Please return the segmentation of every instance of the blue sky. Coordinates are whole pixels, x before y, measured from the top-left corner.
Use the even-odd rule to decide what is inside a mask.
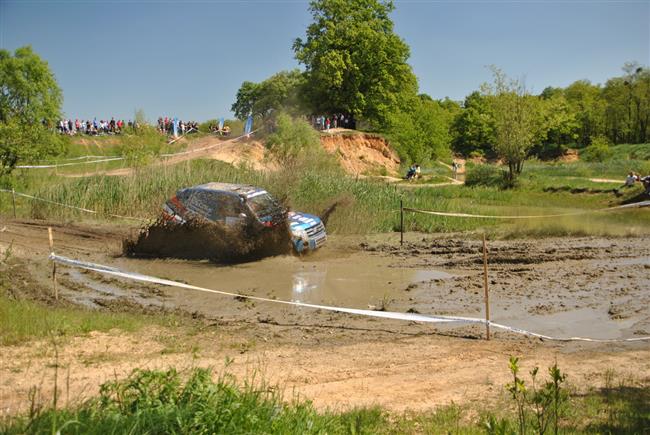
[[[0,47],[11,50],[28,43],[50,64],[64,93],[64,112],[70,117],[132,117],[135,108],[143,109],[151,121],[161,114],[200,120],[231,115],[230,108],[242,80],[260,81],[281,70],[298,67],[291,49],[292,40],[303,35],[310,20],[307,1],[227,1],[27,0],[0,0]],[[486,65],[495,64],[513,77],[524,78],[530,90],[538,93],[546,86],[565,86],[578,79],[588,79],[596,84],[620,74],[623,62],[635,60],[644,65],[650,65],[650,2],[592,1],[498,1],[398,1],[392,15],[396,31],[411,47],[410,63],[419,80],[420,90],[436,98],[462,99],[491,77]]]

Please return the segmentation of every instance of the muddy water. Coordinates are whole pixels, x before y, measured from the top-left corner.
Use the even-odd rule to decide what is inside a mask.
[[[492,312],[492,318],[495,322],[551,336],[562,337],[584,337],[604,339],[617,339],[627,337],[631,337],[634,331],[629,329],[634,326],[638,319],[634,318],[614,320],[608,316],[606,307],[601,308],[580,308],[562,312],[540,315],[532,315],[519,312],[514,314],[511,310],[506,311],[498,308]]]
[[[403,295],[405,287],[419,282],[450,278],[451,274],[438,270],[428,270],[400,267],[389,259],[369,256],[361,252],[323,258],[317,256],[301,258],[293,256],[281,256],[269,258],[256,262],[230,266],[219,266],[206,262],[158,260],[120,260],[120,267],[152,276],[163,277],[203,287],[230,292],[286,300],[359,308],[377,307]],[[213,315],[230,311],[228,298],[217,295],[181,289],[167,290],[171,303],[178,304],[187,309]]]
[[[96,261],[127,270],[229,292],[279,299],[356,308],[385,307],[390,311],[482,317],[484,308],[482,264],[479,241],[426,238],[421,240],[400,248],[393,237],[389,244],[380,239],[371,246],[361,240],[332,238],[331,243],[313,255],[303,257],[279,256],[255,262],[226,266],[197,261],[103,258]],[[612,239],[579,238],[493,242],[490,257],[490,286],[492,321],[552,336],[581,336],[599,338],[624,338],[650,335],[650,244],[646,238]],[[81,283],[87,290],[78,297],[94,302],[99,294],[101,299],[124,298],[150,305],[158,303],[166,307],[198,312],[210,318],[300,324],[323,323],[368,328],[379,327],[412,331],[418,328],[406,322],[387,321],[328,313],[276,304],[255,302],[177,288],[163,288],[164,296],[131,283],[117,283],[96,277],[71,273],[70,280]]]

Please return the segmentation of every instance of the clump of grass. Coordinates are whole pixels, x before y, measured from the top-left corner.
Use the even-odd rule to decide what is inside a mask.
[[[356,410],[342,414],[318,413],[310,402],[295,400],[284,402],[282,393],[278,388],[253,380],[240,385],[228,373],[214,380],[211,371],[204,369],[194,369],[185,378],[175,369],[164,371],[136,370],[126,379],[109,382],[100,387],[100,397],[84,402],[77,407],[60,410],[48,409],[8,421],[2,432],[9,434],[30,432],[34,433],[53,432],[71,434],[140,433],[275,433],[279,434],[298,433],[304,434],[343,433],[369,434],[378,432],[387,425],[386,414],[376,409]]]
[[[317,410],[311,402],[294,397],[286,401],[281,389],[254,378],[242,383],[227,373],[217,377],[208,369],[194,369],[185,374],[173,369],[161,371],[135,369],[126,379],[107,382],[101,386],[99,397],[57,408],[55,394],[51,407],[36,402],[33,394],[29,413],[0,419],[0,432],[8,434],[29,433],[93,434],[114,433],[168,433],[367,434],[421,433],[494,434],[535,433],[643,433],[650,423],[650,389],[646,381],[632,381],[608,372],[604,387],[586,389],[570,394],[573,387],[566,385],[566,375],[555,365],[549,368],[548,376],[539,375],[536,367],[530,373],[530,381],[519,374],[518,362],[511,360],[512,382],[504,387],[510,397],[459,406],[454,403],[428,411],[392,413],[378,406],[343,410]]]
[[[505,177],[506,173],[505,170],[501,169],[494,165],[484,164],[478,164],[467,168],[465,183],[468,186],[487,186],[502,187],[505,181]]]

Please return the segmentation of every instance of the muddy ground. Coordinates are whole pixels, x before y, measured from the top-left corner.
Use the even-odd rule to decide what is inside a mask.
[[[67,372],[66,390],[71,397],[86,397],[95,393],[100,382],[127,374],[133,367],[210,366],[220,371],[229,360],[229,370],[245,378],[253,369],[262,370],[267,378],[323,406],[338,407],[379,404],[395,410],[424,409],[451,402],[464,403],[488,396],[499,396],[507,379],[507,356],[522,355],[526,366],[551,364],[555,357],[577,386],[603,384],[605,371],[612,369],[650,383],[650,342],[605,344],[549,342],[498,331],[490,342],[482,341],[482,327],[451,328],[361,317],[271,304],[120,280],[61,266],[59,280],[63,302],[101,310],[157,312],[175,310],[200,326],[188,331],[150,327],[133,335],[117,331],[70,339],[61,347],[59,366]],[[482,258],[480,241],[469,238],[407,234],[406,243],[400,248],[398,236],[332,237],[327,247],[309,257],[281,256],[239,265],[220,265],[197,261],[128,259],[120,256],[122,240],[136,229],[108,224],[68,224],[27,221],[4,221],[0,226],[0,254],[11,246],[11,255],[22,262],[24,270],[16,287],[17,296],[55,303],[42,293],[49,289],[47,225],[54,227],[55,250],[58,254],[205,287],[237,293],[322,304],[428,314],[483,316]],[[650,336],[650,238],[564,238],[560,239],[489,241],[489,277],[492,320],[550,335],[607,338]],[[40,385],[43,397],[49,397],[53,350],[47,341],[3,348],[0,364],[0,413],[5,414],[26,408],[29,388]]]

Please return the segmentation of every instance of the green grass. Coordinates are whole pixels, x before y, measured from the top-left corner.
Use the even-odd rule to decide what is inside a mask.
[[[161,205],[180,188],[212,181],[245,183],[262,186],[297,210],[319,214],[334,203],[339,204],[328,223],[330,233],[375,233],[399,230],[399,200],[403,200],[405,207],[439,211],[489,215],[537,215],[570,213],[582,210],[596,210],[612,206],[641,193],[643,188],[625,189],[622,198],[613,193],[618,184],[594,182],[588,178],[606,178],[623,179],[629,170],[650,173],[650,162],[643,160],[626,160],[621,157],[605,163],[544,163],[537,161],[527,162],[515,188],[503,189],[498,186],[453,186],[403,189],[377,180],[347,177],[327,164],[313,161],[288,171],[265,173],[231,166],[218,161],[196,160],[165,167],[143,167],[130,176],[122,177],[95,176],[71,179],[37,171],[19,172],[10,181],[16,188],[49,200],[114,214],[156,218],[159,214]],[[592,235],[648,234],[647,209],[608,213],[596,213],[560,219],[510,220],[464,218],[408,214],[405,220],[406,231],[451,232],[486,230],[503,236]],[[98,217],[19,198],[17,205],[18,216],[78,220]],[[440,181],[448,169],[434,163],[431,168],[423,168],[424,173]],[[0,195],[0,214],[12,214],[10,195]],[[641,152],[645,146],[621,146],[624,155]],[[468,171],[473,171],[473,165],[468,163]]]
[[[11,345],[22,344],[32,339],[47,338],[53,336],[73,336],[84,335],[92,331],[107,331],[114,329],[133,332],[147,325],[164,323],[151,317],[132,314],[85,310],[80,308],[62,307],[48,307],[33,301],[12,299],[4,295],[0,295],[0,339],[0,345]]]
[[[452,433],[457,434],[516,433],[517,419],[513,405],[505,396],[478,404],[460,406],[454,404],[423,412],[392,413],[376,406],[346,410],[317,410],[311,402],[295,397],[285,399],[282,389],[254,378],[242,383],[227,373],[216,377],[207,369],[193,369],[185,373],[170,369],[165,371],[136,370],[126,379],[107,382],[101,386],[99,397],[81,402],[44,406],[34,403],[30,414],[7,417],[0,421],[0,432],[8,434],[31,433],[92,434],[117,433],[184,433],[347,434],[399,434],[422,433],[429,434]],[[591,433],[644,433],[650,423],[650,389],[647,382],[620,381],[616,383],[610,381],[602,388],[590,388],[584,393],[572,393],[559,421],[560,433],[584,434]],[[487,430],[487,422],[500,427],[501,431]],[[532,433],[533,416],[528,414],[529,421],[527,433]]]
[[[29,272],[21,268],[22,264],[10,258],[6,259],[0,258],[0,320],[0,345],[12,345],[21,344],[33,339],[84,335],[92,331],[107,331],[114,329],[132,332],[146,326],[155,325],[168,325],[177,323],[176,316],[164,314],[156,315],[148,315],[91,310],[72,306],[70,304],[54,302],[49,290],[41,289],[38,284],[29,279]],[[22,297],[15,297],[15,293],[22,294],[29,294],[33,299]],[[48,301],[48,305],[41,301]]]

